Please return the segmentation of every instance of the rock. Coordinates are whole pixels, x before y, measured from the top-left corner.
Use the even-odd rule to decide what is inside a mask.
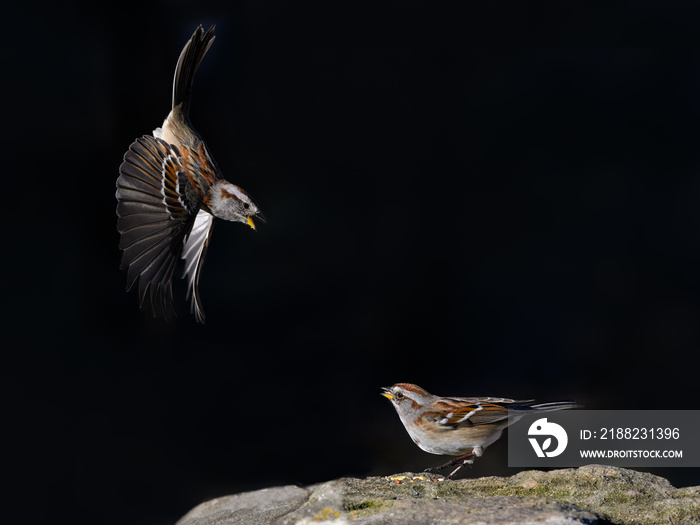
[[[602,524],[700,524],[700,487],[675,488],[664,478],[632,470],[596,465],[573,469],[521,472],[511,477],[489,477],[474,479],[446,480],[440,476],[407,473],[392,476],[361,479],[343,478],[303,488],[290,486],[267,489],[216,499],[198,506],[179,521],[177,525],[263,525],[314,524],[327,521],[337,525],[356,523],[386,525],[414,523],[467,524],[546,524],[551,525]]]
[[[309,497],[311,491],[295,486],[284,486],[237,494],[216,499],[200,504],[179,520],[177,525],[244,525],[267,524],[284,515],[299,508]]]

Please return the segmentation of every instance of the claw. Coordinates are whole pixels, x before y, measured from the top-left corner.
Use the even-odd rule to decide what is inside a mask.
[[[445,479],[450,479],[466,465],[468,464],[470,465],[474,463],[475,455],[474,451],[469,453],[455,458],[442,465],[435,467],[430,467],[425,469],[424,472],[429,472],[438,471],[443,469],[454,465],[461,462]]]

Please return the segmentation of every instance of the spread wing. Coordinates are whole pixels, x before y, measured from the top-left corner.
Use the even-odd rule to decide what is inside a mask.
[[[178,149],[162,140],[151,136],[143,136],[131,144],[119,169],[116,196],[117,200],[118,230],[121,235],[119,247],[123,252],[121,269],[127,268],[127,290],[131,289],[138,279],[139,302],[142,307],[148,294],[153,314],[168,318],[172,310],[172,280],[174,268],[179,258],[185,238],[192,228],[200,205],[196,198],[196,193],[188,189],[189,181]]]

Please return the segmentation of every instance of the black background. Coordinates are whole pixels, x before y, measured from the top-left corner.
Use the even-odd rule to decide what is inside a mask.
[[[450,2],[309,3],[251,2],[175,2],[98,4],[27,4],[8,13],[2,43],[4,119],[3,349],[0,376],[2,419],[0,469],[15,491],[0,495],[4,516],[19,508],[28,522],[167,524],[207,498],[279,484],[318,482],[344,475],[381,475],[423,468],[445,460],[415,448],[379,388],[400,381],[414,382],[437,394],[578,400],[591,409],[696,409],[698,351],[700,347],[700,51],[691,45],[699,14],[679,6],[660,12],[639,3],[543,5]],[[120,271],[114,192],[120,158],[134,139],[158,126],[169,111],[172,75],[181,48],[198,24],[216,24],[217,38],[196,77],[192,118],[228,179],[251,192],[269,220],[255,232],[239,224],[217,222],[200,284],[208,324],[199,327],[189,314],[180,282],[175,289],[178,318],[168,324],[141,312]],[[466,476],[510,475],[503,439],[470,469]],[[679,486],[700,484],[698,469],[657,470]]]

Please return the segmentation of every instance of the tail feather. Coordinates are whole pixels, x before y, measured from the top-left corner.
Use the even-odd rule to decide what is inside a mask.
[[[183,116],[188,117],[193,83],[195,74],[203,58],[212,44],[214,39],[214,26],[210,27],[205,34],[201,25],[199,25],[183,49],[179,58],[176,68],[173,87],[172,110],[180,105]]]
[[[569,400],[563,401],[557,401],[553,402],[537,403],[529,405],[529,408],[534,409],[540,411],[550,411],[568,409],[575,408],[579,408],[583,406],[579,403]]]

